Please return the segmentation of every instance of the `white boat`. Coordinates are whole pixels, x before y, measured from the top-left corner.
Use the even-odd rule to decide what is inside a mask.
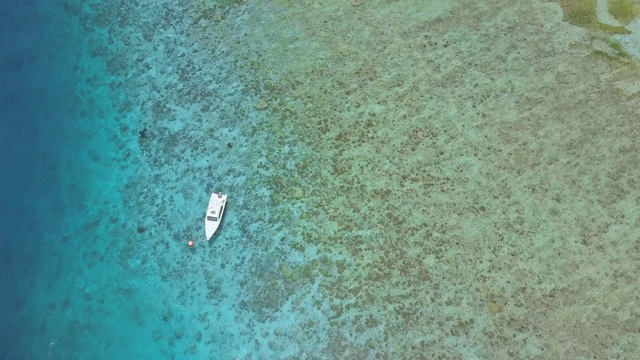
[[[206,239],[209,240],[217,230],[220,224],[224,211],[226,205],[227,195],[223,195],[220,191],[219,193],[212,193],[210,199],[205,218],[205,227]]]

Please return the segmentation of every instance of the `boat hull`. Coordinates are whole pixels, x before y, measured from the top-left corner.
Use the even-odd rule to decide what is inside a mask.
[[[207,240],[210,240],[211,238],[218,229],[220,225],[226,206],[227,195],[212,193],[210,199],[207,209],[205,217],[205,235]]]

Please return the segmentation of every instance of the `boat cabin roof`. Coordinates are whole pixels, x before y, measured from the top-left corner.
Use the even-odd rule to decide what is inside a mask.
[[[221,213],[223,205],[224,205],[224,198],[214,197],[213,196],[208,206],[207,215],[210,216],[217,216]]]

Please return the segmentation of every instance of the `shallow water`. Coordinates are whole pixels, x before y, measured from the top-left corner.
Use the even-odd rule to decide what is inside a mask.
[[[628,44],[635,35],[615,33],[598,24],[575,21],[573,2],[407,2],[355,1],[333,4],[302,1],[193,2],[87,1],[3,3],[1,110],[1,289],[2,319],[0,357],[10,359],[208,358],[213,359],[466,359],[630,358],[640,353],[637,295],[640,200],[638,188],[638,70]],[[221,231],[209,242],[204,241],[203,216],[211,191],[230,194]]]

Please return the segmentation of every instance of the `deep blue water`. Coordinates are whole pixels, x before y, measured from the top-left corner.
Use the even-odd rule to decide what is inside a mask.
[[[73,94],[78,76],[79,44],[80,34],[74,30],[74,19],[66,15],[61,1],[31,1],[0,1],[0,139],[1,148],[0,167],[0,295],[1,313],[0,359],[16,357],[26,354],[23,339],[39,337],[29,319],[24,316],[27,312],[25,308],[33,296],[38,296],[35,285],[53,275],[47,269],[48,251],[60,241],[60,224],[56,220],[68,213],[67,204],[80,199],[71,199],[72,189],[78,186],[65,170],[65,164],[82,146],[76,113],[77,101]]]

